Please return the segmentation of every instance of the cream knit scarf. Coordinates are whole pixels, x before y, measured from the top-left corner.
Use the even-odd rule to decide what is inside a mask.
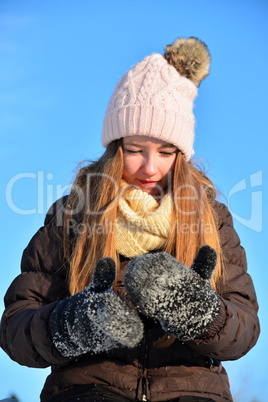
[[[170,224],[173,208],[173,202],[171,197],[168,193],[164,196],[160,204],[154,197],[139,189],[131,189],[119,199],[116,222],[115,223],[115,235],[116,249],[120,254],[130,258],[146,253],[150,251],[160,249],[166,244],[170,228]],[[124,183],[121,185],[124,187]]]

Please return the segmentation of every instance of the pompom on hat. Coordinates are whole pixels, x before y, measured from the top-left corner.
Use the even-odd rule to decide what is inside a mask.
[[[105,148],[114,140],[133,135],[149,136],[172,144],[178,147],[188,161],[194,153],[193,149],[195,120],[193,112],[193,103],[197,95],[197,89],[202,81],[208,74],[211,60],[209,52],[205,43],[194,37],[187,38],[179,38],[172,44],[166,46],[164,55],[154,54],[146,57],[127,72],[121,79],[117,85],[108,104],[103,124],[102,143]]]

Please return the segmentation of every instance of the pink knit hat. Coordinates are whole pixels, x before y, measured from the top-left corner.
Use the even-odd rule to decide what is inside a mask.
[[[121,78],[114,91],[108,105],[103,124],[102,143],[105,148],[113,140],[132,135],[141,135],[153,137],[175,145],[184,153],[186,160],[190,159],[193,154],[194,130],[195,121],[193,113],[193,102],[197,95],[197,87],[208,74],[210,62],[210,56],[205,44],[196,38],[183,39],[179,38],[174,44],[167,46],[165,56],[154,54],[145,58],[131,69]]]

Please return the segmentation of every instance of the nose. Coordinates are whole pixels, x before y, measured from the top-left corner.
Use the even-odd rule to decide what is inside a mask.
[[[142,170],[143,174],[148,175],[146,176],[151,176],[155,175],[158,171],[157,162],[156,157],[153,155],[146,155],[144,158],[142,166]]]

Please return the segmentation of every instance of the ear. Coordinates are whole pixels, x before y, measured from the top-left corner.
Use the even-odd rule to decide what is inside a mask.
[[[96,265],[92,280],[90,284],[90,290],[92,290],[96,292],[102,292],[109,289],[113,284],[115,279],[116,273],[116,268],[115,263],[113,259],[109,257],[105,258],[103,258],[98,261]]]
[[[212,248],[207,245],[200,248],[197,254],[191,267],[194,271],[200,275],[203,279],[208,280],[210,279],[215,269],[217,262],[217,255],[216,251]]]

